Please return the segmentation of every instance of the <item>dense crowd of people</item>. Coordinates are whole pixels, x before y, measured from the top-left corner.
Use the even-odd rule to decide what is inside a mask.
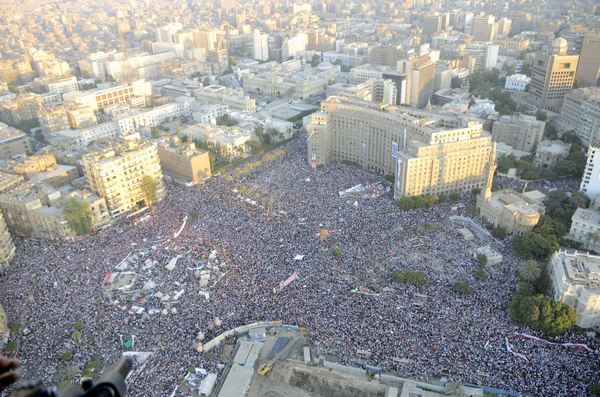
[[[600,381],[599,341],[583,333],[562,335],[559,340],[588,343],[593,352],[546,346],[514,337],[514,332],[534,332],[509,320],[507,307],[521,263],[502,242],[490,243],[505,256],[502,264],[486,267],[486,278],[473,277],[479,265],[472,253],[477,244],[464,240],[447,218],[451,215],[464,215],[474,196],[466,194],[461,205],[447,203],[424,209],[402,211],[397,208],[390,192],[378,198],[340,197],[337,193],[360,183],[379,182],[389,186],[383,177],[339,163],[313,169],[306,164],[306,144],[300,139],[286,145],[286,154],[232,179],[219,175],[194,188],[169,184],[166,198],[157,204],[151,219],[134,225],[128,218],[89,236],[70,241],[17,240],[17,255],[7,273],[0,278],[0,303],[7,309],[9,321],[22,325],[10,338],[18,343],[15,355],[22,360],[24,376],[50,383],[76,379],[71,366],[81,369],[92,360],[105,367],[122,355],[121,336],[135,335],[135,350],[153,353],[143,365],[137,365],[130,381],[131,396],[169,396],[191,368],[221,371],[219,351],[209,355],[195,351],[194,342],[200,331],[207,340],[228,329],[254,321],[276,320],[308,327],[310,340],[321,355],[349,364],[367,364],[422,380],[441,375],[453,380],[496,387],[539,396],[583,395],[588,385]],[[147,269],[145,275],[157,284],[156,288],[129,294],[108,293],[102,280],[131,252],[160,263],[160,268]],[[209,301],[202,294],[197,269],[215,249],[223,277],[209,285]],[[393,282],[393,272],[404,268],[425,272],[429,283],[418,287]],[[473,295],[460,295],[452,291],[451,282],[466,281],[476,290]],[[241,199],[234,189],[241,185],[263,196],[251,198],[257,205]],[[515,350],[527,356],[528,363],[506,351],[505,337],[510,338]],[[157,299],[156,291],[166,294],[186,290],[178,301]],[[300,277],[277,293],[272,290],[295,271]],[[180,256],[174,271],[164,271],[164,267],[174,256]],[[144,314],[131,314],[126,308],[135,304],[145,308]],[[369,287],[374,295],[352,293],[356,287]],[[75,322],[83,326],[77,339],[73,335]],[[187,222],[180,235],[173,237],[187,215]],[[279,204],[277,209],[267,208],[268,199]],[[318,233],[323,229],[335,231],[324,237]],[[413,244],[417,236],[423,244]]]

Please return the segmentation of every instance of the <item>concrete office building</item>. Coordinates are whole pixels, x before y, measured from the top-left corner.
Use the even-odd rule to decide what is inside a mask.
[[[465,48],[464,54],[472,57],[475,61],[474,70],[483,70],[492,68],[496,67],[497,62],[498,58],[499,47],[491,42],[478,42],[470,45]]]
[[[28,154],[32,153],[32,146],[30,138],[22,131],[0,122],[0,159],[9,159],[20,154]]]
[[[570,93],[565,95],[559,121],[559,126],[565,131],[574,131],[579,137],[585,146],[595,145],[596,146],[600,145],[600,88],[594,87],[588,87],[575,89]]]
[[[490,135],[483,131],[482,124],[452,115],[443,115],[411,108],[400,108],[342,97],[331,97],[321,103],[321,110],[313,114],[307,128],[309,134],[307,159],[310,164],[325,165],[333,161],[351,161],[371,170],[395,176],[395,198],[428,194],[436,195],[467,191],[482,187],[487,177],[488,167],[495,158],[495,152]]]
[[[551,284],[550,293],[554,299],[575,308],[577,315],[577,325],[583,328],[600,327],[600,257],[589,253],[570,250],[558,250],[551,258],[548,267]]]
[[[208,178],[211,176],[211,167],[209,155],[208,151],[198,150],[193,142],[188,144],[180,142],[179,138],[174,137],[158,144],[158,153],[163,173],[177,180],[196,183]]]
[[[577,68],[579,55],[567,55],[568,42],[562,38],[556,38],[552,44],[552,49],[545,52],[539,51],[536,53],[532,71],[531,81],[529,87],[529,99],[532,104],[540,109],[559,113],[562,107],[564,97],[571,92]]]
[[[577,67],[576,78],[578,82],[581,86],[598,86],[600,82],[600,31],[595,31],[585,35],[583,41],[579,58],[579,63]]]
[[[492,134],[496,141],[510,145],[515,149],[532,153],[543,137],[545,126],[545,122],[537,120],[534,116],[530,116],[521,114],[515,115],[504,115],[494,122],[492,129]]]
[[[498,30],[498,24],[499,23],[495,22],[495,17],[492,15],[478,15],[473,18],[471,33],[473,36],[475,41],[487,42],[495,40]]]
[[[121,140],[114,142],[106,142],[82,157],[82,164],[88,183],[92,190],[105,199],[110,212],[113,216],[124,212],[135,210],[150,204],[142,186],[143,177],[150,176],[154,181],[157,188],[157,196],[160,200],[164,194],[163,178],[156,144],[152,143],[133,140]]]
[[[268,42],[268,34],[261,34],[259,30],[255,30],[253,34],[253,39],[254,49],[253,47],[254,55],[254,60],[264,61],[269,59]]]
[[[407,76],[406,93],[407,103],[411,106],[420,108],[425,107],[432,97],[435,77],[435,64],[431,60],[427,54],[410,60],[399,60],[397,66],[397,71]]]
[[[132,98],[137,97],[143,98],[152,94],[152,88],[150,83],[143,80],[137,80],[130,83],[120,85],[112,87],[95,89],[82,92],[71,92],[63,95],[65,104],[76,103],[89,106],[93,111],[102,109],[106,106],[119,103],[125,103],[132,100]]]

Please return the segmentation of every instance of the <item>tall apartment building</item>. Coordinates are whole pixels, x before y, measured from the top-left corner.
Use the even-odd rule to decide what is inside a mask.
[[[476,42],[471,45],[467,46],[464,51],[464,54],[472,57],[475,61],[474,70],[483,70],[492,68],[496,67],[497,61],[498,60],[499,46],[490,42],[485,43],[483,42]]]
[[[475,41],[481,41],[486,42],[493,41],[496,37],[498,30],[498,24],[495,20],[495,17],[492,15],[478,15],[473,18],[472,29],[471,33],[473,36]]]
[[[498,27],[497,34],[503,37],[507,37],[510,33],[512,26],[512,20],[509,19],[505,17],[502,18],[498,20]]]
[[[70,128],[66,112],[64,106],[56,106],[54,107],[40,107],[39,112],[39,119],[40,125],[43,133],[48,133],[63,130]]]
[[[369,53],[369,62],[376,65],[384,65],[392,67],[396,66],[398,60],[405,56],[405,52],[400,45],[380,45],[373,47]]]
[[[308,135],[307,162],[317,165],[325,165],[333,161],[351,161],[371,170],[395,176],[395,198],[428,194],[436,195],[466,191],[483,187],[495,158],[495,151],[490,135],[483,130],[482,124],[452,115],[443,115],[411,108],[399,108],[342,97],[331,97],[322,102],[320,111],[313,114],[307,127]]]
[[[422,108],[426,106],[433,94],[433,90],[435,77],[435,64],[427,54],[410,60],[400,60],[397,64],[397,71],[407,76],[406,92],[407,102],[411,106]]]
[[[574,81],[578,63],[579,55],[567,55],[568,42],[562,38],[558,38],[553,41],[551,51],[543,52],[539,50],[536,54],[532,69],[531,81],[529,86],[530,102],[535,106],[541,109],[560,113],[565,95],[571,92]]]
[[[585,146],[600,146],[600,88],[594,87],[588,87],[575,89],[564,97],[559,124],[564,131],[574,131],[579,137]]]
[[[576,78],[578,82],[581,86],[598,86],[600,83],[600,31],[596,31],[588,34],[584,37],[579,58],[579,62],[577,67]]]
[[[588,149],[586,167],[585,167],[580,186],[580,190],[587,195],[592,202],[596,199],[596,197],[600,192],[600,148],[589,145]]]
[[[535,117],[521,114],[515,115],[505,115],[500,117],[492,126],[492,135],[497,142],[505,143],[520,151],[532,152],[536,148],[543,138],[545,123],[544,121],[538,121]]]
[[[253,34],[254,54],[254,60],[264,61],[269,59],[268,40],[268,34],[261,34],[259,30],[255,30]]]
[[[70,76],[68,77],[64,77],[49,79],[45,79],[44,84],[48,91],[52,93],[58,93],[62,94],[75,91],[79,91],[79,87],[76,76]]]
[[[89,185],[93,191],[106,200],[110,214],[115,215],[134,210],[150,204],[143,189],[142,181],[145,176],[151,176],[157,187],[157,195],[160,199],[164,194],[163,178],[156,144],[152,143],[133,140],[118,141],[108,142],[97,149],[85,154],[82,158],[83,169]]]
[[[550,295],[556,300],[575,308],[577,315],[576,325],[584,328],[600,327],[600,285],[598,281],[600,277],[600,257],[586,252],[582,252],[566,250],[559,250],[552,256],[548,265],[549,276],[551,284]]]
[[[432,35],[442,30],[443,23],[442,16],[438,14],[434,14],[432,15],[424,15],[422,23],[422,33],[428,37],[432,37]]]

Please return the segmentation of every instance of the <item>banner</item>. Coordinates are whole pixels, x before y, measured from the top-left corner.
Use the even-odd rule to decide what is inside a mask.
[[[285,280],[279,283],[278,287],[274,288],[274,292],[276,293],[281,291],[284,288],[290,284],[299,277],[298,273],[296,272],[295,271],[292,275]]]
[[[397,142],[392,142],[392,146],[391,153],[393,159],[397,159],[398,155],[398,149],[399,147]]]
[[[579,343],[561,343],[551,342],[547,340],[536,337],[528,334],[520,333],[515,333],[515,335],[540,343],[547,345],[554,345],[573,348],[584,349],[590,352],[594,351],[585,344]]]
[[[181,226],[177,232],[175,233],[173,237],[176,238],[179,236],[186,224],[188,217],[187,215],[186,215],[183,220],[183,222]]]
[[[526,356],[514,351],[511,344],[509,342],[507,337],[505,337],[505,343],[507,351],[508,352],[519,358],[525,360],[526,362],[530,362],[529,361]]]

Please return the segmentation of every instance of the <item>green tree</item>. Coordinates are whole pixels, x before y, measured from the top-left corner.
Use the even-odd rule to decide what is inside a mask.
[[[158,196],[158,187],[157,183],[153,177],[145,174],[141,181],[141,188],[145,196],[148,205],[152,204],[157,200]]]
[[[90,233],[93,228],[92,220],[93,214],[90,204],[84,201],[73,199],[71,198],[66,201],[64,208],[65,217],[71,229],[78,235],[85,235]]]
[[[412,197],[403,197],[399,199],[397,203],[398,207],[403,210],[409,210],[415,208]]]
[[[513,237],[512,247],[513,251],[517,256],[528,259],[545,260],[559,248],[557,237],[553,235],[546,235],[535,232],[529,232],[521,236]]]
[[[453,291],[462,295],[471,295],[474,291],[472,287],[465,281],[457,281],[452,284],[452,289]]]
[[[537,120],[542,121],[546,121],[547,119],[547,114],[546,112],[541,110],[537,110],[535,115]]]
[[[312,58],[311,59],[311,65],[312,67],[316,67],[321,61],[321,56],[318,54],[313,54]]]
[[[513,321],[523,323],[536,330],[552,335],[562,334],[571,328],[576,323],[576,313],[575,309],[561,302],[554,301],[549,297],[541,294],[535,295],[529,295],[523,292],[518,292],[513,298],[509,304],[509,313]]]
[[[403,269],[395,272],[393,277],[394,281],[400,283],[404,284],[417,285],[422,285],[427,283],[427,277],[424,273],[416,271],[412,271],[407,269]]]
[[[506,229],[500,226],[497,226],[492,229],[491,233],[493,237],[501,240],[505,238],[508,234]]]
[[[151,130],[151,134],[153,139],[158,139],[162,134],[161,129],[157,127],[152,127]]]
[[[484,254],[480,254],[482,253],[478,254],[477,255],[477,261],[478,261],[480,265],[486,265],[487,263],[487,256]]]
[[[538,262],[534,260],[529,260],[519,269],[519,276],[524,282],[532,283],[539,279],[540,275],[541,277],[542,270]]]

